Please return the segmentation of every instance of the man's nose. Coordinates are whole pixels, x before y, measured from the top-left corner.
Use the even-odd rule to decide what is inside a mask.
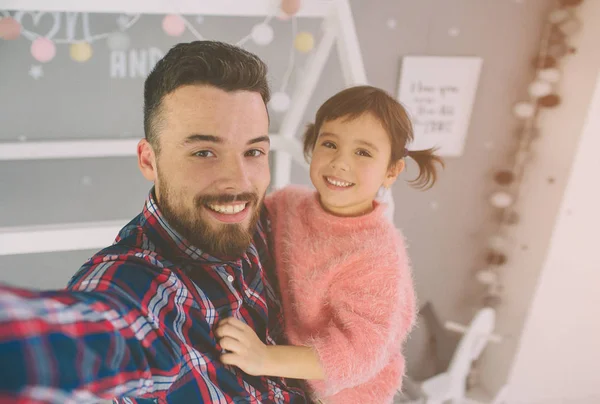
[[[249,179],[249,174],[243,157],[238,156],[227,159],[219,170],[221,171],[220,176],[221,177],[220,186],[224,191],[243,192],[247,192],[252,188]]]

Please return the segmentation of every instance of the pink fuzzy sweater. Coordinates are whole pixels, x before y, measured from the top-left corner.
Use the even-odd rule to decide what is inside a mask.
[[[372,212],[359,217],[336,217],[323,210],[314,191],[294,186],[275,192],[267,197],[266,203],[271,218],[277,271],[282,297],[286,334],[290,344],[313,347],[317,352],[326,375],[325,381],[308,381],[315,396],[327,404],[390,404],[395,393],[400,388],[405,365],[402,349],[403,342],[413,325],[415,316],[415,298],[411,274],[402,236],[383,214],[384,205],[377,204]]]

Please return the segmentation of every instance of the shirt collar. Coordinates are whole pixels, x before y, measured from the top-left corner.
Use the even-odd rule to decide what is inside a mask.
[[[156,200],[153,187],[149,193],[144,206],[142,213],[145,220],[143,226],[148,230],[154,233],[158,233],[160,240],[167,244],[162,247],[170,251],[173,251],[186,258],[194,260],[205,261],[217,264],[225,262],[225,260],[215,257],[207,253],[195,246],[175,230],[167,221],[160,209]]]

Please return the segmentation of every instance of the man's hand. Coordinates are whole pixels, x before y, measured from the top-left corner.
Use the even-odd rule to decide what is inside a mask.
[[[231,317],[219,322],[215,331],[218,341],[222,348],[229,351],[221,356],[222,363],[235,366],[239,368],[247,374],[257,376],[266,375],[269,358],[269,351],[266,345],[261,341],[252,328],[245,323]]]

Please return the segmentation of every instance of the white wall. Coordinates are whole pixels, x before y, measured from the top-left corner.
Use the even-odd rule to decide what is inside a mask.
[[[509,380],[510,403],[583,403],[600,403],[600,260],[597,253],[599,246],[598,230],[600,223],[600,189],[598,178],[600,170],[600,79],[599,75],[593,100],[584,129],[548,253],[522,337],[521,342]]]
[[[597,42],[600,36],[600,1],[592,0],[583,3],[578,13],[584,27],[571,41],[578,52],[566,60],[562,68],[563,76],[560,86],[561,105],[542,114],[540,121],[540,136],[533,146],[533,157],[524,179],[522,195],[517,207],[521,220],[509,236],[514,245],[507,255],[509,260],[502,273],[505,290],[503,304],[498,307],[497,332],[505,337],[503,344],[490,344],[480,365],[482,388],[493,394],[510,378],[514,386],[514,403],[540,404],[567,403],[600,403],[589,399],[575,400],[593,393],[592,377],[600,385],[600,357],[592,358],[592,341],[600,341],[598,325],[592,327],[592,310],[600,318],[600,298],[592,299],[590,285],[600,288],[600,261],[595,253],[600,245],[593,245],[594,239],[599,240],[596,229],[600,226],[598,184],[599,165],[593,160],[600,149],[598,122],[594,121],[600,114],[600,110],[589,111],[600,66],[600,49]],[[595,338],[588,334],[595,329]],[[576,401],[566,401],[569,396]]]

